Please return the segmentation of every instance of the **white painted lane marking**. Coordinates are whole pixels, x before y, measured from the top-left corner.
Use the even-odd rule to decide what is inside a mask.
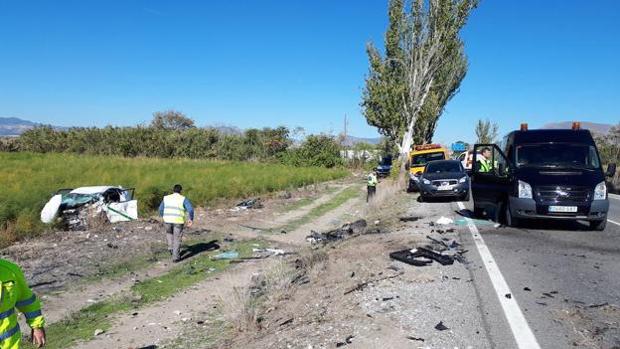
[[[492,255],[474,223],[471,219],[466,217],[467,225],[472,235],[474,241],[496,293],[512,332],[518,348],[523,349],[541,349],[520,308],[514,295],[511,291]],[[466,206],[461,202],[457,202],[460,209],[464,210]],[[506,297],[507,294],[511,294],[511,298]]]
[[[620,226],[620,222],[617,222],[610,219],[607,219],[608,221],[609,222],[617,225]]]

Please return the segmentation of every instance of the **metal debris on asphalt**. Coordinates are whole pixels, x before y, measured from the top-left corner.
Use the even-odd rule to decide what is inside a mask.
[[[444,325],[442,321],[440,321],[435,327],[436,330],[443,331],[450,329]]]
[[[413,341],[419,341],[424,342],[425,340],[424,338],[411,336],[407,336],[406,338]]]
[[[414,216],[410,216],[406,217],[401,217],[398,219],[402,222],[414,222],[420,219],[422,217]]]

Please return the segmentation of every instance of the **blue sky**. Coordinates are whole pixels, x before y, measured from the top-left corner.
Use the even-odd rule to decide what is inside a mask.
[[[373,137],[377,132],[366,124],[359,107],[360,97],[368,67],[365,46],[369,40],[380,45],[387,22],[385,1],[322,0],[314,1],[249,0],[241,2],[219,1],[0,1],[0,116],[13,116],[56,125],[103,126],[108,124],[131,125],[149,121],[153,111],[172,108],[185,112],[200,125],[227,124],[243,128],[281,125],[302,126],[310,132],[341,132],[344,114],[349,116],[351,135]],[[620,1],[545,0],[535,1],[483,0],[463,33],[470,62],[470,69],[458,95],[450,102],[439,124],[436,141],[448,142],[458,139],[473,141],[473,124],[479,117],[497,120],[503,132],[516,128],[520,122],[528,122],[534,127],[553,121],[576,120],[617,123],[620,119],[616,104],[620,96],[620,25]]]

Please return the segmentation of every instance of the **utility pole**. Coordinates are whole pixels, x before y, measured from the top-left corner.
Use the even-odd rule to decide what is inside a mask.
[[[348,115],[344,114],[344,141],[346,145],[347,136],[348,134],[348,123],[347,116]]]

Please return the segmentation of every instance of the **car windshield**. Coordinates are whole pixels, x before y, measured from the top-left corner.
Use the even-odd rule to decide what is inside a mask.
[[[432,162],[428,163],[425,172],[428,173],[437,173],[452,172],[456,173],[461,172],[461,168],[458,162],[449,161],[449,162],[438,161],[436,162]]]
[[[411,162],[414,166],[424,165],[428,162],[438,160],[445,160],[444,152],[436,152],[432,153],[429,153],[414,155]]]
[[[600,168],[599,158],[595,147],[590,145],[578,144],[555,143],[553,144],[535,144],[518,146],[516,149],[517,167],[533,167],[564,168],[596,169]]]

